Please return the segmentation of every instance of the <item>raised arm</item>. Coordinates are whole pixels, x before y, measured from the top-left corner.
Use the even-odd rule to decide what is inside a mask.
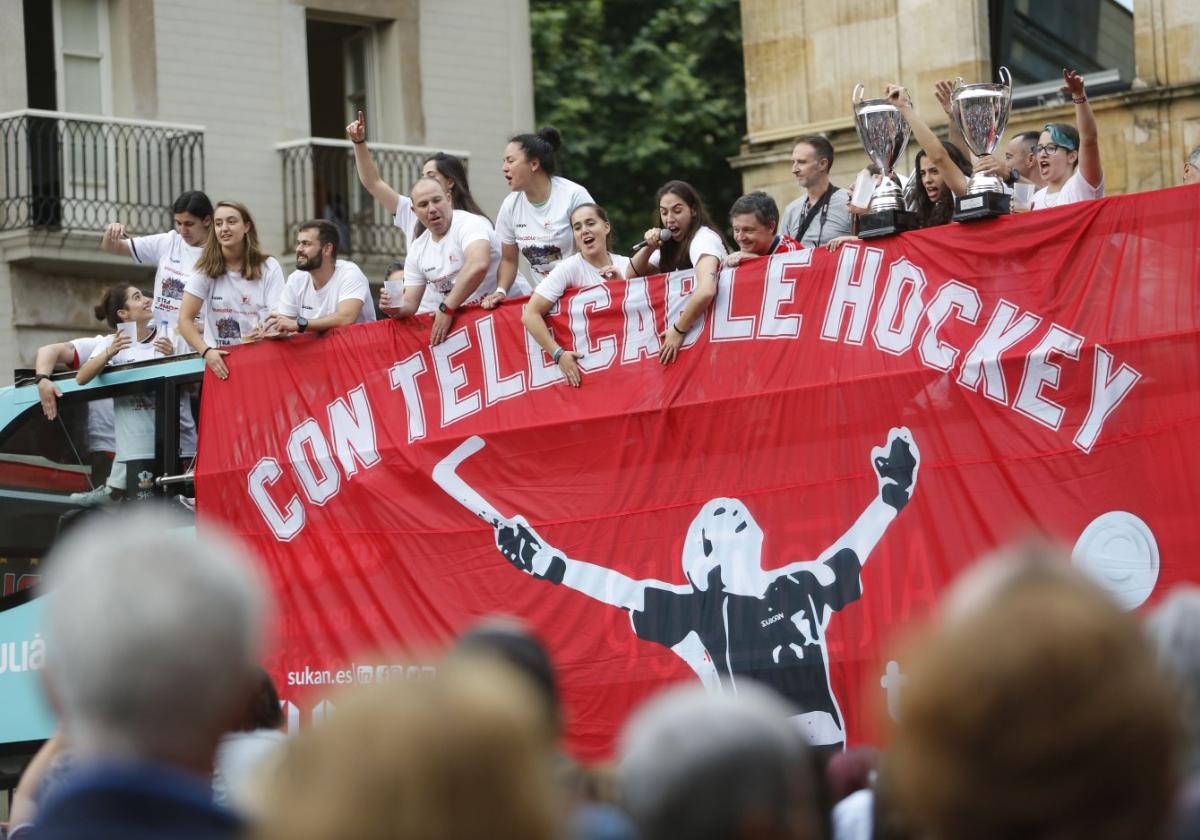
[[[676,588],[656,581],[636,580],[610,568],[571,558],[548,544],[536,533],[522,516],[497,525],[495,535],[497,548],[512,565],[536,578],[564,585],[603,603],[640,613],[644,606],[644,593],[649,586],[671,589]]]
[[[400,198],[399,193],[383,180],[365,141],[365,119],[364,112],[360,110],[356,120],[346,127],[346,132],[353,145],[355,164],[358,177],[364,188],[391,213],[395,214]]]
[[[966,195],[969,178],[958,167],[950,157],[943,144],[916,112],[909,94],[904,87],[892,84],[887,87],[886,98],[897,106],[911,128],[913,137],[918,141],[932,165],[936,166],[946,185],[955,196]]]
[[[908,503],[916,485],[920,459],[919,450],[907,427],[892,428],[883,446],[872,449],[871,456],[878,487],[877,495],[845,533],[831,545],[814,561],[802,561],[790,564],[776,571],[773,575],[780,577],[806,570],[813,572],[822,583],[828,584],[832,571],[825,563],[841,552],[848,550],[854,553],[860,565],[865,565],[868,556],[882,537],[886,529]]]
[[[120,223],[110,223],[106,227],[101,239],[101,248],[106,252],[114,255],[131,257],[132,253],[124,226]]]
[[[967,153],[969,152],[969,147],[966,143],[960,127],[953,116],[952,97],[954,85],[952,81],[946,80],[940,80],[935,85],[935,95],[940,105],[947,116],[949,125],[948,136],[949,141]]]
[[[660,352],[660,362],[665,365],[675,359],[687,333],[701,314],[707,311],[717,293],[717,276],[721,262],[712,254],[704,254],[695,266],[696,286],[680,316],[673,323],[668,324],[663,336],[663,346]]]
[[[1097,124],[1087,96],[1083,79],[1076,71],[1063,69],[1064,86],[1063,90],[1071,95],[1075,108],[1075,118],[1080,140],[1079,159],[1078,164],[1080,173],[1090,186],[1098,187],[1104,177],[1099,152]]]

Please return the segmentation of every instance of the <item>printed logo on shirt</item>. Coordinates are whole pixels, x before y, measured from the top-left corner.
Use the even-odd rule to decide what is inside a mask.
[[[185,284],[184,280],[176,276],[164,276],[162,282],[162,293],[159,297],[174,300],[182,300],[185,289]]]
[[[241,337],[241,330],[239,322],[236,318],[229,317],[221,318],[216,321],[216,330],[218,343],[223,345],[240,343]]]
[[[558,246],[551,244],[549,245],[533,245],[520,249],[532,268],[552,265],[562,258],[562,251]]]

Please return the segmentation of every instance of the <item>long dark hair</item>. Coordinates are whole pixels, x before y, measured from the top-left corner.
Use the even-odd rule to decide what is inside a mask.
[[[466,168],[460,159],[453,155],[439,151],[425,160],[422,164],[432,162],[441,176],[454,185],[450,191],[452,207],[483,216],[491,220],[474,199],[470,190]]]
[[[724,238],[712,220],[698,192],[689,183],[679,180],[672,180],[664,184],[658,191],[655,198],[656,213],[655,226],[661,225],[661,215],[658,211],[658,207],[663,197],[667,194],[677,195],[688,205],[692,212],[692,223],[678,241],[672,240],[663,244],[659,251],[659,270],[665,272],[694,267],[690,258],[690,245],[697,231],[703,226],[714,230],[724,243]]]
[[[926,156],[924,148],[917,153],[913,175],[908,188],[915,210],[919,228],[925,228],[946,224],[951,221],[954,209],[954,197],[947,184],[943,183],[943,187],[936,203],[930,199],[922,184],[921,165]],[[966,156],[954,143],[942,143],[954,164],[968,177],[972,174],[972,168]]]

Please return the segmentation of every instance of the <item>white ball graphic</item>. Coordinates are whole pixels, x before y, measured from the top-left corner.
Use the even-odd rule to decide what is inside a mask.
[[[1159,551],[1152,532],[1145,522],[1136,515],[1123,511],[1110,511],[1094,519],[1079,536],[1072,552],[1072,561],[1075,566],[1112,595],[1124,610],[1132,610],[1144,603],[1152,592],[1157,582],[1160,564]]]

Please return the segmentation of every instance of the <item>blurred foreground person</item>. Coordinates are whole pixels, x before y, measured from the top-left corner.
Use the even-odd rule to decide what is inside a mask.
[[[278,756],[286,736],[283,730],[285,719],[276,687],[269,674],[260,666],[254,669],[254,690],[248,694],[239,719],[234,723],[235,729],[223,735],[217,749],[212,783],[214,802],[242,811],[247,809],[260,778],[269,770],[271,761]]]
[[[248,558],[238,546],[206,529],[202,535],[157,507],[150,507],[94,520],[77,528],[56,547],[46,562],[46,678],[49,695],[71,750],[71,773],[46,801],[28,838],[217,838],[237,836],[241,827],[236,817],[212,803],[210,776],[218,740],[244,706],[258,655],[265,600]]]
[[[739,682],[737,695],[710,694],[701,686],[689,685],[665,691],[633,715],[621,736],[619,774],[625,805],[641,832],[641,840],[732,840],[736,838],[777,838],[781,840],[807,840],[818,837],[812,766],[802,732],[787,719],[795,712],[781,697],[755,683]]]
[[[561,798],[551,779],[552,734],[547,728],[541,700],[532,687],[509,667],[490,659],[469,660],[465,655],[439,669],[437,680],[382,682],[335,699],[336,714],[318,728],[304,732],[288,744],[276,773],[263,790],[263,814],[256,837],[296,840],[349,837],[424,840],[546,840],[560,836]]]
[[[945,599],[942,623],[910,654],[909,674],[888,769],[898,806],[919,836],[943,840],[1013,838],[1068,840],[1150,840],[1163,836],[1175,789],[1179,731],[1175,698],[1137,622],[1048,548],[1028,547],[1019,554],[982,563],[963,576]]]

